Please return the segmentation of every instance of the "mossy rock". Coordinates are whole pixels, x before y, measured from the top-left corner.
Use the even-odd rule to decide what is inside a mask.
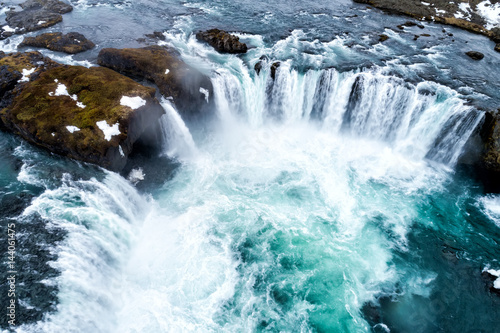
[[[213,47],[220,53],[246,53],[248,48],[246,44],[239,41],[239,37],[218,29],[211,29],[206,31],[201,31],[196,34],[196,38],[201,41],[205,41],[206,42]]]
[[[175,105],[183,117],[194,118],[209,113],[213,110],[213,87],[210,78],[183,62],[176,51],[160,46],[150,46],[143,48],[131,48],[121,49],[107,48],[100,51],[98,58],[98,64],[112,69],[132,78],[140,80],[148,80],[156,84],[159,90],[164,97],[173,101]]]
[[[26,37],[18,47],[28,46],[46,48],[53,51],[64,52],[70,54],[74,54],[86,51],[95,47],[95,44],[89,40],[82,34],[75,32],[71,32],[64,35],[58,31],[54,33],[46,33],[33,37]]]
[[[143,86],[117,72],[102,67],[60,66],[41,72],[35,79],[16,87],[18,91],[11,104],[0,111],[0,117],[5,128],[21,136],[28,141],[56,153],[79,160],[96,164],[112,170],[121,170],[125,165],[134,143],[148,127],[153,126],[164,112],[155,97],[155,89]],[[134,109],[121,103],[123,96],[140,98],[144,105]],[[106,135],[97,123],[106,121],[106,127],[114,127],[118,132]],[[4,57],[1,61],[7,61]]]

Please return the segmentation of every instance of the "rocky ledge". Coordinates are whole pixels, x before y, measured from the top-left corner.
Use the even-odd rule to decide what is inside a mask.
[[[172,101],[183,116],[189,118],[206,114],[212,110],[214,101],[213,96],[213,87],[210,78],[202,74],[179,59],[178,53],[170,49],[159,46],[149,46],[149,47],[133,49],[119,49],[107,48],[100,51],[98,58],[98,64],[109,68],[136,79],[144,80],[148,80],[156,84],[163,96]]]
[[[86,51],[95,47],[95,44],[86,38],[81,33],[73,32],[64,35],[59,32],[54,33],[46,33],[33,37],[26,37],[18,47],[29,46],[43,48],[55,51],[68,53],[69,54],[74,54]]]
[[[367,4],[391,13],[406,15],[422,20],[433,21],[444,24],[455,26],[475,33],[482,34],[488,37],[497,44],[495,50],[500,51],[500,27],[494,27],[488,14],[491,13],[491,7],[500,1],[494,0],[489,1],[479,0],[462,1],[458,0],[427,0],[423,1],[419,0],[353,0],[354,2]]]
[[[96,164],[115,171],[121,170],[125,165],[134,143],[150,126],[154,126],[164,112],[159,103],[155,98],[155,88],[146,87],[110,69],[101,67],[85,67],[60,65],[36,52],[8,54],[0,53],[0,127],[19,135],[28,141],[52,152],[79,160]]]
[[[203,32],[201,31],[196,34],[196,38],[201,41],[205,41],[206,42],[213,47],[220,53],[247,53],[247,44],[239,42],[239,37],[218,29],[212,29]]]
[[[62,16],[60,15],[72,11],[73,7],[63,2],[56,0],[28,0],[20,5],[23,10],[21,11],[8,11],[6,14],[6,19],[7,25],[0,27],[0,39],[4,39],[13,35],[14,34],[20,34],[38,30],[52,26],[62,21]]]

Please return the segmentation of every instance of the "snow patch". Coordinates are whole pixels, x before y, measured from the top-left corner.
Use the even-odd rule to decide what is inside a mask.
[[[430,6],[430,3],[425,2],[421,2],[422,4],[426,6]]]
[[[146,101],[140,97],[139,96],[133,97],[123,96],[120,101],[120,104],[123,106],[127,106],[133,109],[137,109],[145,105],[146,105]]]
[[[98,127],[104,134],[106,141],[110,141],[113,136],[120,135],[121,133],[119,129],[119,123],[116,123],[110,127],[106,121],[107,120],[103,120],[96,123]]]
[[[497,277],[497,278],[494,282],[494,288],[496,289],[500,289],[500,268],[499,270],[489,269],[489,267],[486,267],[483,271],[483,272],[485,271],[492,275]]]
[[[79,130],[81,129],[75,126],[66,126],[67,130],[71,133],[73,133],[77,131],[81,131]]]
[[[200,90],[200,93],[204,94],[206,102],[208,103],[209,101],[209,92],[208,90],[201,87],[200,86],[199,92]]]
[[[165,71],[165,75],[167,75],[170,71],[171,70],[167,69]]]
[[[500,27],[500,3],[491,4],[490,0],[486,0],[478,4],[477,7],[480,15],[485,19],[487,23],[486,28],[490,30],[496,27]]]
[[[7,26],[3,26],[2,29],[7,32],[14,32],[17,30],[14,28],[9,27],[11,26],[5,25]]]
[[[86,105],[85,105],[81,102],[78,101],[76,104],[78,107],[82,108],[82,109],[86,107]]]
[[[123,159],[125,156],[124,152],[121,146],[120,144],[119,147],[119,152]]]
[[[127,178],[131,183],[135,184],[139,182],[140,181],[144,180],[145,176],[142,168],[138,168],[136,169],[132,169]]]
[[[21,82],[28,82],[29,80],[29,76],[33,73],[35,72],[36,68],[33,68],[29,70],[27,69],[23,69],[22,71],[23,77],[18,81]]]
[[[41,25],[47,23],[47,21],[40,20],[42,21],[38,21],[37,25]]]

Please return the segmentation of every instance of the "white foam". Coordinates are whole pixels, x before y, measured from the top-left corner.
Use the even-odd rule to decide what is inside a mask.
[[[113,136],[120,135],[121,133],[119,129],[119,123],[116,123],[110,127],[106,121],[107,120],[103,120],[96,123],[98,127],[103,133],[105,137],[105,140],[109,141],[111,140]]]
[[[142,168],[138,168],[136,169],[132,169],[129,174],[127,178],[131,183],[135,184],[145,179],[145,175]]]
[[[77,131],[81,131],[79,130],[81,129],[75,126],[66,126],[67,130],[71,133],[73,133]]]
[[[482,198],[478,201],[483,208],[483,212],[500,228],[500,196],[495,196],[491,195]]]
[[[199,91],[205,96],[205,99],[208,104],[209,101],[209,90],[204,88],[200,87]]]
[[[33,68],[29,70],[27,69],[23,69],[22,71],[23,77],[18,81],[21,82],[28,82],[29,80],[30,75],[34,73],[36,69],[37,68]]]
[[[145,105],[146,105],[146,101],[140,97],[138,96],[135,97],[123,96],[120,101],[120,103],[121,105],[129,107],[133,109],[137,109]]]

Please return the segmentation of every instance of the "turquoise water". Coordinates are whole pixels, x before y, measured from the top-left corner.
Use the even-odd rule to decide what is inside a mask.
[[[362,43],[362,27],[344,20],[354,13],[364,16],[370,29],[399,20],[353,6],[348,1],[329,5],[272,3],[261,11],[258,3],[157,2],[119,3],[81,1],[64,24],[92,30],[97,42],[132,46],[132,38],[117,40],[109,28],[94,29],[100,18],[87,19],[99,10],[122,24],[127,16],[140,23],[136,8],[152,19],[142,25],[146,33],[168,20],[165,43],[176,48],[184,59],[212,77],[217,108],[210,123],[186,123],[166,99],[161,102],[167,114],[162,118],[163,153],[151,160],[135,160],[134,173],[117,174],[51,155],[0,132],[0,173],[2,224],[14,220],[19,227],[19,288],[20,325],[15,332],[484,332],[494,332],[498,326],[500,298],[491,292],[481,276],[483,269],[500,269],[500,197],[485,193],[472,168],[461,163],[461,152],[483,118],[471,101],[485,105],[499,102],[492,87],[471,82],[470,71],[476,71],[479,78],[495,69],[467,68],[449,45],[436,39],[418,50],[409,45],[410,36],[392,34],[393,44],[386,46],[366,41],[363,47],[348,47],[353,40]],[[253,46],[245,56],[221,55],[195,40],[191,32],[215,23],[244,32],[240,38]],[[268,68],[256,75],[252,68],[263,54],[282,63],[273,82]],[[341,27],[357,37],[326,38]],[[86,59],[61,56],[62,61],[75,64]],[[257,11],[259,21],[244,18]],[[452,67],[443,55],[456,57]],[[234,13],[241,20],[232,20],[228,13]],[[458,31],[457,41],[468,36]],[[431,31],[440,31],[442,27],[428,26]]]

